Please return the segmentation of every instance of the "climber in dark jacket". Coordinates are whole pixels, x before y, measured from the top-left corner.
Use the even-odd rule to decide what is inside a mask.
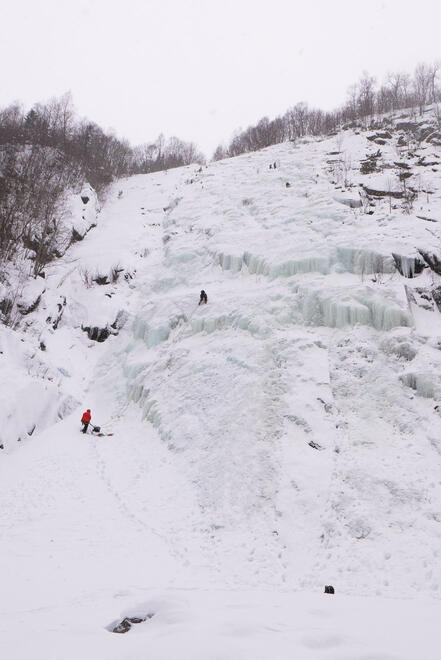
[[[208,300],[208,298],[206,292],[203,290],[201,290],[200,294],[200,298],[199,305],[203,304],[207,304]]]

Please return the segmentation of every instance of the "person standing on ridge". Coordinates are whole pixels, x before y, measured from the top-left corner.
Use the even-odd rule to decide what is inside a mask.
[[[81,421],[83,425],[82,433],[86,433],[90,422],[91,420],[91,413],[90,409],[87,409],[87,411],[83,413],[83,415],[81,419]]]
[[[208,300],[208,298],[206,292],[203,290],[201,290],[200,294],[200,298],[199,305],[203,304],[207,304]]]

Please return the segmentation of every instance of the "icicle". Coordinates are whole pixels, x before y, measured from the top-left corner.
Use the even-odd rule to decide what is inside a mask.
[[[435,398],[435,388],[433,383],[427,374],[408,373],[400,376],[400,380],[406,385],[415,391],[417,395],[426,398]]]

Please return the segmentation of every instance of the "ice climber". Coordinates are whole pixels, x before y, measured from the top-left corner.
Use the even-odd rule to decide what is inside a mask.
[[[203,304],[207,304],[208,300],[208,298],[206,292],[203,290],[201,290],[200,294],[200,298],[199,305]]]
[[[90,409],[87,409],[87,411],[83,413],[83,415],[81,419],[83,426],[82,432],[86,434],[88,427],[91,420],[91,413]]]

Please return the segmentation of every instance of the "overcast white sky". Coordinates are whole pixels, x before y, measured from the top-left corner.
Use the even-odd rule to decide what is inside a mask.
[[[390,69],[412,71],[417,62],[441,60],[441,0],[175,0],[0,0],[0,106],[19,99],[27,106],[71,90],[78,113],[127,138],[134,144],[153,140],[160,132],[196,142],[210,156],[218,142],[228,142],[234,129],[247,126],[265,115],[275,116],[300,100],[329,110],[345,100],[347,87],[357,80],[364,69],[381,79]]]

